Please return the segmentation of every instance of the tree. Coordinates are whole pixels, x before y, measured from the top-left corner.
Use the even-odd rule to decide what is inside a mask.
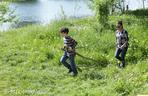
[[[0,23],[3,19],[4,21],[4,17],[7,12],[8,8],[8,4],[7,6],[8,3],[4,2],[0,2]]]
[[[9,3],[7,2],[2,2],[4,1],[0,2],[0,23],[7,22],[12,22],[16,17],[17,16],[13,15],[14,11],[10,10],[9,9],[8,5],[9,7]]]
[[[125,11],[125,0],[115,0],[115,1],[112,6],[114,9],[114,10],[118,10],[118,12],[124,13]]]
[[[116,0],[93,0],[93,6],[96,12],[96,16],[98,20],[102,26],[106,26],[108,23],[108,17],[110,13],[110,9],[115,1]]]

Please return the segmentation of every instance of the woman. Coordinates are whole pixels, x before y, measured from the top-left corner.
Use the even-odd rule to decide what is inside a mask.
[[[116,58],[121,61],[121,65],[120,63],[119,66],[120,68],[124,68],[125,66],[125,57],[128,47],[128,40],[129,40],[128,36],[128,32],[123,28],[123,24],[122,21],[118,21],[117,25],[116,36],[116,41],[117,45],[115,55]]]

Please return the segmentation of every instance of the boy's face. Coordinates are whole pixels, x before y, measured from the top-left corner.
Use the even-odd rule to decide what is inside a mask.
[[[61,33],[62,38],[63,37],[67,36],[67,33],[63,33],[65,32]]]

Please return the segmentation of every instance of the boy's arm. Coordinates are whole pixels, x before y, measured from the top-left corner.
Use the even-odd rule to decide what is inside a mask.
[[[77,41],[73,39],[72,41],[73,45],[72,43],[72,47],[74,50],[77,44]]]
[[[72,37],[68,36],[66,38],[66,42],[64,46],[64,50],[65,49],[68,51],[74,51],[77,44],[77,43]]]
[[[71,46],[68,47],[68,50],[71,51],[75,51],[75,46],[76,48],[77,43],[75,39],[71,38],[70,42],[71,40]]]

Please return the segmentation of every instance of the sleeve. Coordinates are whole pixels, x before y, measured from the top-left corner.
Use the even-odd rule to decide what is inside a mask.
[[[77,41],[75,39],[71,38],[71,47],[74,49],[77,45]]]
[[[77,43],[78,42],[71,37],[69,36],[67,37],[66,38],[68,47],[72,47],[74,49],[76,47]]]
[[[115,39],[117,45],[117,31],[115,31]]]
[[[129,41],[128,33],[129,32],[125,31],[126,36],[126,40]]]
[[[73,39],[73,44],[72,48],[75,48],[77,45],[78,44],[76,40]]]

